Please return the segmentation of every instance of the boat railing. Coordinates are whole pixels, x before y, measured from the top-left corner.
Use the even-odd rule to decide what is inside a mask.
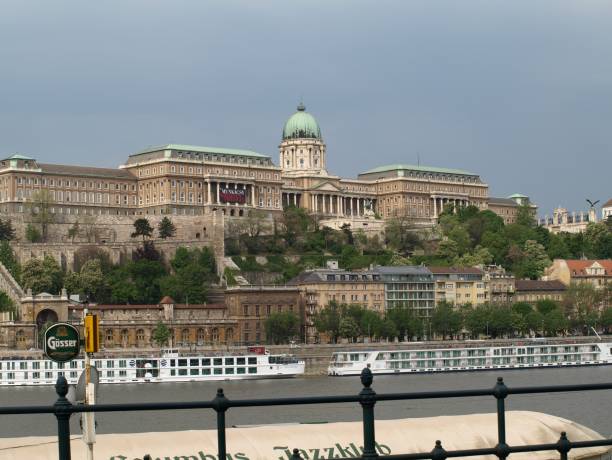
[[[53,414],[57,422],[59,460],[71,460],[70,436],[70,419],[73,414],[92,412],[96,413],[165,410],[212,410],[216,412],[217,422],[217,447],[219,460],[227,458],[226,414],[229,410],[235,408],[307,405],[353,403],[359,404],[362,409],[363,439],[361,460],[379,458],[375,433],[375,407],[378,402],[395,401],[410,401],[480,397],[491,397],[495,403],[497,419],[497,444],[481,448],[446,451],[442,441],[436,441],[432,451],[394,454],[393,458],[407,460],[442,460],[478,456],[494,456],[500,459],[506,459],[513,453],[556,451],[560,460],[568,460],[568,452],[584,448],[612,446],[612,437],[582,441],[570,440],[565,432],[559,432],[557,441],[542,444],[512,445],[507,441],[506,416],[506,399],[512,395],[539,394],[612,390],[612,382],[587,384],[519,387],[507,387],[500,376],[493,387],[472,389],[393,393],[376,393],[372,387],[374,378],[370,368],[365,368],[361,373],[362,390],[357,394],[287,397],[278,397],[262,399],[229,399],[222,389],[218,389],[215,397],[211,400],[183,402],[128,403],[116,404],[74,405],[67,400],[68,384],[63,376],[59,377],[56,384],[57,399],[54,405],[44,406],[18,406],[0,407],[0,415]],[[295,445],[290,460],[302,460],[303,446]],[[351,452],[350,457],[334,457],[340,460],[356,458]],[[143,460],[152,460],[151,455],[142,455]]]

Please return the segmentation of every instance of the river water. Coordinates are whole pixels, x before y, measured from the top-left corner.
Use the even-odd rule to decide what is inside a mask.
[[[98,402],[106,403],[211,400],[219,386],[230,399],[356,394],[362,389],[358,377],[330,377],[318,376],[281,380],[267,380],[154,384],[101,385]],[[483,388],[492,387],[500,375],[508,386],[556,385],[612,382],[612,366],[590,368],[541,369],[432,374],[375,376],[373,387],[378,393]],[[529,410],[543,412],[567,418],[587,426],[606,436],[612,435],[612,390],[529,395],[510,395],[505,402],[507,410]],[[98,433],[166,431],[216,428],[216,418],[213,410],[184,410],[178,411],[140,412],[97,414]],[[227,426],[294,422],[354,421],[361,420],[361,407],[357,404],[320,405],[230,409],[226,416]],[[380,402],[375,406],[376,417],[386,419],[495,412],[496,404],[493,396],[450,399]],[[5,415],[0,418],[0,437],[7,437],[56,434],[56,424],[54,415]],[[56,397],[53,387],[1,387],[0,392],[0,406],[52,404]],[[72,434],[80,433],[77,415],[72,417]]]

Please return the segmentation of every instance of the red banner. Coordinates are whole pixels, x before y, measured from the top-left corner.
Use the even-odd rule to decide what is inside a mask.
[[[220,201],[223,203],[238,203],[242,204],[246,203],[246,189],[240,189],[220,188],[219,192]]]

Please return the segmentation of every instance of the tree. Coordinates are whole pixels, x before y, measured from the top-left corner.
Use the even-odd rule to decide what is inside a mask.
[[[601,312],[600,321],[601,326],[603,327],[606,333],[608,333],[612,332],[612,307],[607,307],[609,308],[606,308]]]
[[[134,228],[134,232],[131,235],[132,238],[142,236],[143,242],[144,243],[146,239],[151,237],[153,232],[153,228],[152,228],[148,219],[144,218],[140,218],[135,220],[133,224]]]
[[[514,271],[516,276],[522,278],[537,279],[541,277],[545,270],[551,263],[549,258],[543,245],[534,240],[526,240],[523,246],[521,257],[514,265]]]
[[[66,276],[64,284],[69,293],[74,294],[78,294],[81,296],[86,297],[93,301],[100,301],[107,297],[108,283],[104,273],[103,273],[101,260],[93,259],[86,262],[78,273],[72,272]]]
[[[20,278],[21,268],[18,262],[15,254],[7,240],[5,240],[0,242],[0,261],[11,274],[15,280],[19,282]]]
[[[9,241],[15,239],[15,230],[12,225],[11,219],[5,219],[7,220],[0,219],[0,241]]]
[[[292,312],[271,313],[266,319],[264,325],[268,342],[276,344],[288,343],[290,340],[299,335],[300,325],[299,317]]]
[[[27,261],[22,268],[21,278],[22,286],[27,289],[32,289],[33,294],[38,294],[42,292],[47,292],[53,294],[58,294],[62,287],[63,283],[63,274],[61,269],[57,262],[51,256],[45,256],[43,260],[34,258]]]
[[[418,232],[415,219],[405,216],[400,216],[387,220],[385,227],[385,240],[388,246],[397,252],[404,256],[412,254],[416,248],[421,245],[421,238]]]
[[[436,253],[436,257],[437,257],[449,263],[449,264],[457,258],[459,254],[459,246],[455,241],[450,239],[446,239],[439,242],[438,247]]]
[[[456,311],[453,305],[445,301],[440,301],[432,313],[431,322],[432,331],[441,335],[444,340],[448,336],[452,338],[462,329],[462,317],[460,313]]]
[[[158,230],[159,238],[163,239],[170,238],[174,237],[176,233],[176,227],[170,219],[166,216],[158,223]]]
[[[41,241],[42,241],[42,236],[39,230],[33,224],[29,223],[28,223],[26,227],[26,230],[25,235],[27,240],[32,243],[37,243]]]
[[[51,212],[54,201],[49,190],[45,189],[41,189],[35,191],[32,195],[29,204],[30,212],[33,222],[38,224],[40,226],[41,240],[43,241],[47,241],[49,225],[55,221],[55,214]]]
[[[160,281],[160,285],[163,295],[169,295],[178,302],[185,303],[204,303],[206,300],[206,294],[211,284],[217,281],[215,258],[210,248],[194,249],[190,250],[183,247],[179,247],[170,263],[173,273],[165,277]]]
[[[335,301],[331,301],[330,303],[315,315],[314,322],[315,327],[319,333],[324,333],[330,336],[333,343],[336,343],[340,333],[341,308]]]
[[[283,210],[283,213],[281,219],[281,223],[284,231],[284,235],[285,240],[289,246],[293,246],[297,242],[298,238],[303,237],[308,230],[313,226],[312,218],[308,215],[305,209],[293,206],[289,206]]]
[[[80,229],[78,220],[76,220],[73,224],[68,230],[67,236],[71,239],[71,243],[74,243],[74,239],[78,236]]]
[[[582,329],[587,322],[587,320],[598,307],[601,302],[601,296],[602,292],[598,291],[591,283],[572,283],[566,290],[563,301],[563,305],[565,312],[565,316],[572,318],[573,325],[578,328]]]
[[[10,299],[6,293],[2,291],[0,291],[0,312],[16,312],[16,310],[14,302]]]
[[[341,318],[339,325],[339,335],[344,338],[351,340],[349,341],[353,341],[358,337],[360,333],[359,326],[355,319],[349,316]]]
[[[167,344],[169,339],[171,335],[171,332],[167,326],[159,320],[155,327],[152,331],[152,339],[157,345],[157,346],[161,347]]]
[[[411,309],[404,307],[397,307],[387,310],[385,318],[393,322],[397,330],[397,336],[402,340],[415,336],[419,336],[423,335],[422,324],[415,316],[413,311]]]

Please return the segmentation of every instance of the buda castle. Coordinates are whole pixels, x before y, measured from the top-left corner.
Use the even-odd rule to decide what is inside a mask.
[[[358,226],[369,221],[405,216],[432,224],[448,202],[457,206],[476,205],[480,210],[489,208],[488,187],[477,174],[460,170],[402,164],[385,165],[363,172],[355,179],[345,179],[327,171],[327,149],[318,123],[301,103],[285,123],[279,148],[279,164],[275,164],[270,156],[247,150],[171,144],[147,149],[129,156],[124,164],[115,169],[42,163],[33,158],[16,154],[0,161],[0,210],[7,215],[27,212],[27,205],[36,190],[48,190],[51,204],[50,213],[75,216],[92,215],[140,216],[157,215],[203,216],[220,213],[226,216],[240,217],[255,209],[274,215],[287,206],[297,206],[319,216],[321,220]]]

